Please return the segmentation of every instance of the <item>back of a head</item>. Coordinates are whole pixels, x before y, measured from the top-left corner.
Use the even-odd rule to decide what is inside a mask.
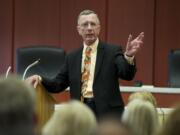
[[[55,112],[51,118],[44,127],[42,133],[44,135],[91,135],[95,132],[97,124],[96,121],[96,119],[93,113],[87,106],[82,103],[78,101],[69,101],[71,102],[64,103],[60,109],[55,111]]]
[[[132,135],[129,127],[128,126],[121,122],[120,117],[111,117],[107,116],[109,117],[105,117],[99,121],[96,135]]]
[[[179,105],[175,107],[175,108],[170,114],[165,122],[165,123],[162,128],[159,135],[179,135],[180,133],[180,103]]]
[[[145,91],[141,91],[133,93],[129,96],[128,101],[129,102],[130,102],[135,99],[139,99],[143,100],[148,101],[154,105],[156,108],[157,104],[156,99],[155,98],[151,92],[147,91],[143,90]]]
[[[14,76],[11,76],[6,79],[7,78],[0,78],[0,134],[7,135],[21,135],[25,134],[28,135],[32,135],[33,131],[34,121],[33,122],[34,110],[34,101],[35,97],[34,89],[21,80]]]
[[[123,115],[122,119],[124,123],[125,123],[131,128],[134,135],[153,135],[157,132],[158,124],[158,118],[156,109],[150,102],[138,99],[134,99],[136,100],[133,100],[128,104],[126,109]]]

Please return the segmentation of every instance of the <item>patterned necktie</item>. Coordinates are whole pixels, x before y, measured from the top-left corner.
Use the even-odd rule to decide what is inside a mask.
[[[81,91],[83,96],[85,92],[88,84],[88,81],[90,77],[90,72],[91,58],[91,54],[92,48],[91,47],[87,47],[85,51],[85,53],[84,66],[83,71],[81,75],[81,80],[82,84],[81,88],[82,90]]]

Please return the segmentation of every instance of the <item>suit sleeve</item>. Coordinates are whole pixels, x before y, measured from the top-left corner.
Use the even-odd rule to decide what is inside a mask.
[[[51,79],[50,78],[46,78],[42,77],[42,82],[43,86],[48,90],[46,91],[53,93],[57,93],[62,91],[66,89],[69,85],[68,71],[67,56],[65,62],[60,69],[59,73],[57,74],[55,78]]]
[[[116,51],[115,54],[115,65],[116,65],[119,78],[126,80],[132,80],[134,78],[136,71],[136,64],[132,64],[134,65],[128,63],[128,62],[125,58],[123,53],[122,48],[119,47]]]

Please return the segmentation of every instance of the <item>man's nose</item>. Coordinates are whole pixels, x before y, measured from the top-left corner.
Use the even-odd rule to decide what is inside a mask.
[[[92,24],[90,23],[89,22],[87,28],[90,29],[92,29]]]

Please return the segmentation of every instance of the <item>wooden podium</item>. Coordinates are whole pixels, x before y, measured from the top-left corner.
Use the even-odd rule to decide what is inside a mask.
[[[37,126],[36,130],[37,134],[40,134],[41,132],[41,130],[44,125],[49,119],[53,113],[54,112],[54,108],[55,100],[53,98],[47,91],[42,84],[38,84],[37,88],[36,89],[36,104],[35,108],[37,115]]]

